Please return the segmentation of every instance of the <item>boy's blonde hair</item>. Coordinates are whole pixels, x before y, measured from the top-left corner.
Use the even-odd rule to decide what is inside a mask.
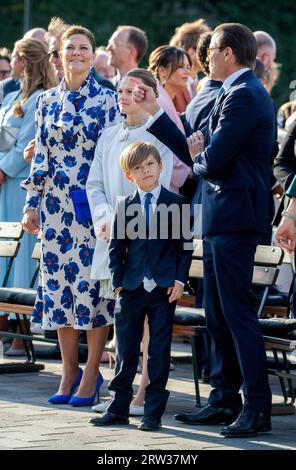
[[[159,152],[155,146],[149,143],[145,142],[134,142],[127,147],[121,154],[120,159],[120,164],[122,169],[125,173],[129,173],[134,167],[140,164],[145,160],[151,155],[153,155],[157,162],[161,164],[161,158]]]

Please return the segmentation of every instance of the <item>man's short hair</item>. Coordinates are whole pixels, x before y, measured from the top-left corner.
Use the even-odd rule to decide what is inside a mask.
[[[198,40],[203,33],[211,31],[209,27],[204,19],[199,19],[199,20],[192,22],[185,23],[175,29],[175,33],[172,37],[169,44],[172,46],[185,49],[186,51],[190,48],[196,50]]]
[[[120,158],[120,164],[122,169],[125,173],[129,173],[134,167],[140,164],[144,161],[151,155],[153,155],[157,162],[161,164],[161,158],[159,152],[155,146],[149,143],[145,142],[135,142],[131,144],[126,148],[122,151]]]
[[[257,52],[257,44],[256,39],[252,31],[247,27],[239,23],[223,23],[225,24],[218,25],[213,32],[213,34],[218,34],[217,45],[222,49],[229,47],[231,48],[236,59],[236,61],[239,65],[253,69],[255,64]]]
[[[273,39],[271,35],[264,31],[255,31],[254,33],[257,43],[258,50],[263,47],[265,47],[276,48],[276,44],[274,39]]]
[[[0,60],[6,60],[10,65],[11,59],[11,54],[8,48],[4,47],[2,48],[0,48]]]
[[[55,16],[56,17],[52,17],[48,25],[47,32],[49,36],[60,37],[70,26],[69,24],[65,23],[63,19]]]
[[[26,32],[23,37],[23,39],[35,39],[39,40],[40,36],[46,37],[47,31],[43,28],[37,27],[32,29],[31,29]]]
[[[119,26],[117,27],[117,31],[125,31],[128,33],[128,37],[127,41],[136,49],[137,53],[137,57],[136,59],[138,63],[142,60],[146,53],[148,48],[148,41],[145,32],[139,28],[132,26],[126,25],[128,26]]]

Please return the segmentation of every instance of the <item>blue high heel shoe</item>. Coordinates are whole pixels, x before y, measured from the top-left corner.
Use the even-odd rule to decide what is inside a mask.
[[[71,398],[76,389],[79,385],[81,381],[83,373],[83,369],[79,368],[79,373],[71,389],[70,394],[55,394],[51,396],[48,400],[48,402],[55,404],[67,404]]]
[[[95,391],[93,395],[89,397],[80,397],[73,395],[70,401],[69,402],[70,405],[75,406],[92,406],[94,403],[96,396],[98,397],[98,402],[99,400],[99,394],[100,388],[104,381],[103,377],[100,372],[99,375],[98,380],[97,382]]]

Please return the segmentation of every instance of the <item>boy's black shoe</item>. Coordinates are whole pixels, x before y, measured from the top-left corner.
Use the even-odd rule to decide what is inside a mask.
[[[161,421],[158,419],[151,417],[144,417],[140,423],[138,427],[139,430],[146,431],[156,431],[160,429],[161,427]]]
[[[129,424],[129,419],[126,417],[120,416],[113,413],[110,413],[106,412],[100,416],[89,419],[89,423],[94,424],[92,425],[97,426],[114,425],[117,424],[125,425]]]

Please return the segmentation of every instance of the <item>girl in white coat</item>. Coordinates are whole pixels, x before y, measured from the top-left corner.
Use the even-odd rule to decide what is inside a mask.
[[[161,156],[163,166],[163,170],[160,180],[161,184],[168,189],[171,181],[173,166],[173,153],[157,139],[147,131],[148,115],[132,100],[132,93],[136,83],[131,80],[134,78],[153,88],[157,97],[157,83],[152,74],[144,69],[134,69],[126,74],[122,79],[118,90],[120,111],[125,117],[122,123],[104,130],[97,144],[94,159],[92,163],[86,186],[88,199],[90,205],[95,232],[97,239],[92,266],[91,278],[100,280],[100,289],[104,289],[104,296],[113,298],[113,293],[110,287],[110,272],[108,266],[108,250],[111,221],[118,197],[132,194],[136,188],[133,182],[126,180],[120,166],[120,156],[123,150],[131,143],[141,141],[149,142],[156,146]],[[143,370],[141,384],[136,397],[131,404],[130,414],[132,410],[139,411],[139,405],[143,405],[145,387],[149,381],[146,371],[146,350],[148,346],[149,334],[148,328],[145,327],[143,353]],[[93,408],[97,411],[104,411],[104,404],[100,404]]]

